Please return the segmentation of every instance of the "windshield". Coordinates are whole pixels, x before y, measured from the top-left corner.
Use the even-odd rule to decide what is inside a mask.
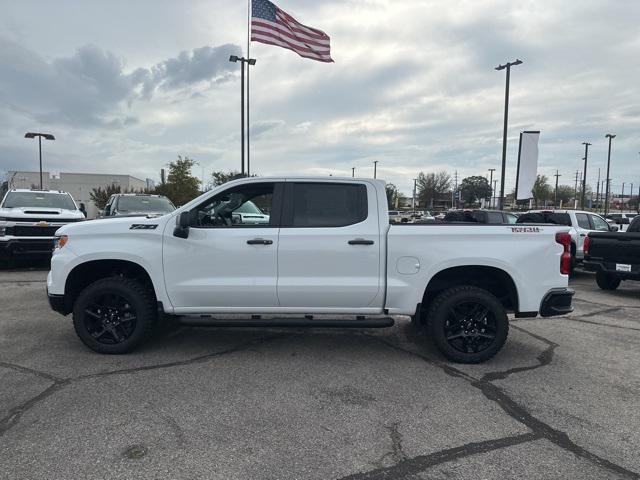
[[[175,206],[166,198],[162,197],[140,196],[124,196],[119,198],[117,205],[117,212],[122,213],[129,213],[133,212],[138,213],[142,212],[155,213],[167,213],[175,210]]]
[[[4,201],[2,207],[5,208],[55,208],[71,210],[76,210],[76,207],[70,195],[66,194],[39,192],[9,192]]]

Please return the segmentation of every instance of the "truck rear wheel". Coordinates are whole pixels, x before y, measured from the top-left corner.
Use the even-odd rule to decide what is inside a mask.
[[[75,302],[73,310],[73,322],[76,333],[85,345],[96,352],[111,354],[129,353],[149,336],[156,322],[156,310],[153,296],[141,283],[129,278],[116,276],[98,280],[87,287],[80,293]]]
[[[507,338],[509,327],[506,311],[500,301],[492,294],[484,289],[473,286],[461,286],[448,289],[438,295],[430,307],[428,317],[430,337],[443,355],[449,360],[460,363],[480,363],[493,357],[503,346]]]
[[[599,287],[604,290],[616,290],[620,284],[621,280],[613,275],[607,273],[601,272],[596,272],[596,282]]]

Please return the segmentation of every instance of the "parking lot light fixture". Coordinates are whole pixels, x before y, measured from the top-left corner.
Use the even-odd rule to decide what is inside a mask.
[[[610,171],[611,149],[612,139],[616,137],[616,135],[607,133],[605,136],[608,140],[608,159],[607,164],[606,183],[605,204],[604,213],[606,216],[609,212],[609,204],[610,182]]]
[[[374,166],[374,177],[372,178],[376,179],[377,177],[377,165],[378,161],[375,161],[373,162]]]
[[[503,211],[504,203],[505,173],[506,165],[506,147],[507,139],[508,117],[509,92],[510,78],[510,70],[512,66],[519,65],[523,63],[520,59],[517,59],[513,62],[508,62],[503,65],[499,65],[494,69],[498,71],[506,69],[505,103],[504,112],[503,142],[502,149],[501,181],[501,186],[499,202],[499,209]]]
[[[34,139],[32,138],[38,137],[39,153],[39,169],[40,187],[41,191],[43,188],[42,155],[41,139],[44,137],[47,140],[51,140],[51,141],[55,140],[54,134],[45,133],[31,132],[27,132],[24,137],[30,139]]]

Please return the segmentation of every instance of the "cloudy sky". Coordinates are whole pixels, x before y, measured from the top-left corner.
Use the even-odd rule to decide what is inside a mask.
[[[251,73],[252,171],[261,174],[330,174],[372,176],[372,162],[378,159],[378,174],[409,193],[417,171],[458,170],[459,176],[484,175],[489,168],[500,168],[504,95],[504,73],[493,70],[496,65],[519,57],[525,62],[512,70],[506,188],[513,186],[519,130],[540,129],[540,173],[551,175],[559,168],[562,183],[572,184],[576,170],[582,170],[583,141],[591,141],[587,182],[595,186],[598,168],[606,169],[606,133],[615,133],[612,157],[612,188],[617,192],[624,182],[640,185],[640,3],[636,0],[583,0],[579,2],[488,0],[453,1],[399,0],[280,0],[277,4],[302,22],[328,32],[335,64],[318,63],[277,47],[253,43],[250,55],[258,60]],[[227,62],[230,54],[246,53],[246,2],[227,0],[154,0],[68,1],[0,0],[0,170],[37,168],[37,143],[23,138],[25,131],[39,130],[55,133],[57,141],[44,144],[45,170],[118,173],[158,179],[160,168],[181,154],[199,161],[195,174],[239,167],[239,66]]]

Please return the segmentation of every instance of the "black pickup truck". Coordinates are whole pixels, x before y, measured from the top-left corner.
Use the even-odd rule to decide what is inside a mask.
[[[596,280],[599,287],[605,290],[615,290],[622,280],[640,280],[640,216],[636,216],[630,225],[626,232],[593,232],[589,234],[584,243],[584,250],[585,256],[584,267],[588,270],[596,272]]]

